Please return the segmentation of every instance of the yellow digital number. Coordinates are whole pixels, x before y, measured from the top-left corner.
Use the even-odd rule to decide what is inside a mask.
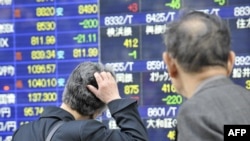
[[[77,49],[73,49],[73,56],[74,58],[89,57],[97,57],[99,53],[98,48],[91,48],[85,49],[87,48],[80,49],[82,48],[75,48]]]
[[[246,89],[249,90],[250,90],[250,80],[247,80],[246,83]]]
[[[35,92],[33,93],[29,93],[28,96],[29,102],[56,102],[57,100],[57,93],[55,92],[42,92],[44,93],[40,92]]]
[[[56,40],[55,36],[46,36],[46,40],[45,44],[48,45],[54,45],[56,41]]]
[[[37,79],[28,79],[28,87],[31,88],[43,88],[56,87],[57,85],[57,79],[55,78],[39,78]]]
[[[54,7],[39,7],[37,8],[36,9],[36,16],[38,17],[42,17],[55,16],[55,11],[56,11]]]
[[[34,112],[32,107],[25,107],[24,110],[24,116],[27,116],[25,117],[30,116],[34,116]]]
[[[88,54],[87,52],[88,55],[86,56],[91,57],[97,57],[99,53],[98,49],[96,48],[88,48]]]
[[[83,56],[82,53],[82,49],[78,49],[80,48],[76,49],[73,49],[73,57],[76,58],[81,58]]]
[[[134,85],[136,84],[132,85],[125,85],[124,88],[124,94],[128,95],[131,94],[138,94],[139,92],[139,85]]]
[[[56,64],[37,64],[35,65],[28,65],[27,67],[29,75],[30,74],[45,74],[54,73],[56,70]]]
[[[42,101],[46,102],[55,101],[53,102],[57,101],[57,93],[53,92],[49,92],[47,93],[43,93],[43,97]]]
[[[44,110],[44,108],[42,107],[24,107],[24,111],[23,109],[24,115],[26,117],[35,116],[39,116]]]
[[[56,23],[53,21],[46,21],[44,22],[38,22],[36,23],[36,27],[37,31],[54,31],[56,28]]]
[[[43,42],[43,38],[41,38],[37,36],[32,36],[30,40],[31,40],[31,45],[33,46],[40,45],[40,42]]]
[[[46,50],[45,53],[46,55],[46,59],[55,59],[56,58],[56,54],[55,50]]]
[[[51,59],[55,59],[56,58],[56,54],[55,50],[35,50],[31,51],[31,59],[34,60],[38,60]]]
[[[176,91],[175,87],[171,84],[163,84],[162,88],[160,89],[165,93],[175,93]]]
[[[42,94],[40,93],[29,93],[28,96],[29,102],[37,102],[41,101]]]
[[[45,36],[31,36],[31,37],[30,41],[32,46],[47,45],[54,45],[56,43],[56,39],[54,35],[49,35]]]
[[[98,12],[98,8],[97,4],[88,4],[86,5],[79,5],[78,8],[78,13],[81,14],[94,14]]]
[[[132,39],[125,39],[123,43],[123,45],[127,48],[138,48],[139,44],[138,46],[139,42],[138,38],[134,38]]]

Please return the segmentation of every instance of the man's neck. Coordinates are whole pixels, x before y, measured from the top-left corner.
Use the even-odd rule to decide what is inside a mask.
[[[83,116],[81,115],[76,111],[70,108],[67,104],[63,103],[62,104],[60,107],[61,108],[73,115],[73,116],[75,119],[76,120],[80,120],[89,119],[89,117],[87,116]]]

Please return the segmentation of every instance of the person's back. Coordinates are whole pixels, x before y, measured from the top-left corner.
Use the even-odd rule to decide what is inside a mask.
[[[41,118],[40,120],[34,121],[29,124],[24,125],[16,134],[13,139],[13,141],[23,141],[28,140],[41,141],[45,141],[45,139],[49,133],[51,127],[59,121],[54,117],[61,117],[65,122],[55,133],[53,136],[52,141],[114,141],[118,140],[118,139],[122,141],[133,140],[134,137],[129,136],[131,135],[124,136],[123,133],[118,130],[109,130],[100,122],[96,120],[91,119],[87,120],[74,120],[74,118],[69,115],[65,115],[65,111],[56,107],[50,107],[50,110],[47,112],[51,112],[48,117],[44,117],[45,119]],[[131,125],[128,121],[126,127],[131,129],[126,129],[129,134],[132,127],[136,129],[144,130],[138,123],[134,123]],[[136,133],[135,137],[141,137],[136,140],[141,141],[147,141],[147,134],[141,134]],[[127,111],[126,114],[130,115],[133,111]],[[120,118],[124,115],[118,115]],[[125,122],[124,120],[119,122]],[[116,104],[112,107],[117,106]],[[128,110],[133,110],[132,108]],[[138,118],[137,116],[133,118]]]
[[[228,78],[221,76],[211,79],[204,83],[200,90],[196,91],[193,96],[189,99],[180,107],[177,119],[178,125],[178,132],[179,136],[177,140],[182,141],[189,139],[192,139],[192,141],[197,141],[202,139],[202,141],[224,141],[224,125],[250,125],[250,108],[250,92],[240,86],[236,85]]]
[[[215,15],[211,15],[196,11],[193,11],[185,15],[178,20],[173,22],[168,25],[164,38],[167,49],[163,54],[163,59],[166,64],[171,80],[177,91],[180,94],[188,99],[179,108],[177,118],[177,141],[224,141],[224,125],[244,124],[250,124],[250,91],[234,83],[229,77],[233,68],[235,56],[234,52],[230,48],[230,32],[226,23],[219,17]]]
[[[63,93],[63,104],[59,107],[49,106],[45,108],[39,119],[21,126],[13,135],[12,141],[25,141],[29,140],[36,141],[44,141],[51,131],[54,130],[55,125],[59,123],[59,121],[63,121],[63,124],[56,130],[51,139],[53,141],[126,141],[147,141],[148,139],[147,131],[142,121],[141,121],[139,113],[137,109],[137,101],[132,99],[122,99],[120,98],[118,89],[113,72],[109,69],[98,63],[85,62],[80,64],[74,69],[69,77]],[[116,120],[117,126],[121,129],[109,129],[101,122],[95,118],[104,111],[108,107],[112,116]]]

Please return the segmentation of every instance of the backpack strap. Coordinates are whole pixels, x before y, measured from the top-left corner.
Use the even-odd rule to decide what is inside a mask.
[[[46,138],[46,140],[44,141],[51,141],[51,139],[56,131],[64,122],[65,121],[58,121],[58,122],[54,124],[56,125],[54,125]]]

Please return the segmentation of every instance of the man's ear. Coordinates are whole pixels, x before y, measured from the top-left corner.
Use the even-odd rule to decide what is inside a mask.
[[[175,58],[174,60],[168,52],[163,52],[162,57],[164,62],[167,66],[167,70],[170,76],[170,77],[174,78],[177,74],[177,70]]]
[[[229,76],[232,72],[234,66],[235,60],[235,53],[232,51],[231,50],[228,57],[227,68],[228,74]]]

